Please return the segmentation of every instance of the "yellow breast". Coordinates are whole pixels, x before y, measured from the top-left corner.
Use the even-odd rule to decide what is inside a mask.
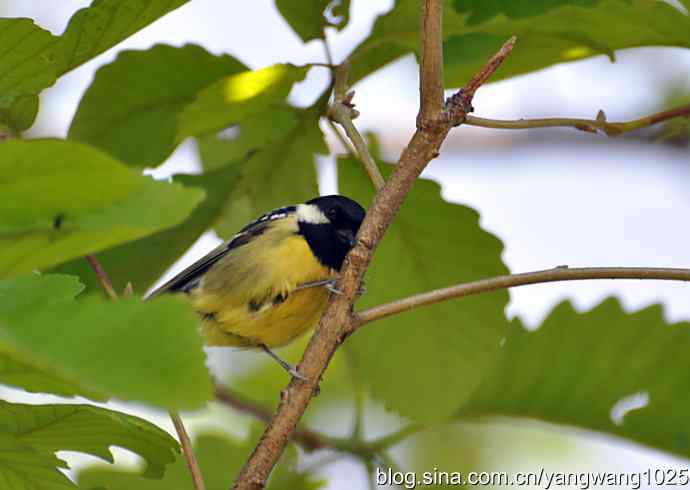
[[[296,234],[297,223],[293,218],[281,220],[248,243],[232,250],[206,273],[200,287],[192,291],[191,298],[195,307],[203,316],[202,330],[205,334],[209,345],[248,346],[264,344],[270,347],[284,345],[314,326],[326,305],[329,294],[325,287],[316,287],[294,290],[301,284],[334,277],[336,272],[320,264],[301,235]]]

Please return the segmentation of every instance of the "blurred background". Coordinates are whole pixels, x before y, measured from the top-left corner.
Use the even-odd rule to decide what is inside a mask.
[[[651,266],[690,267],[690,231],[685,220],[690,213],[690,149],[687,124],[670,127],[656,127],[616,139],[565,129],[509,131],[464,127],[452,131],[439,158],[433,161],[423,176],[440,182],[446,200],[469,205],[481,213],[481,225],[505,243],[503,259],[513,273],[560,266]],[[610,121],[627,120],[661,110],[690,97],[690,52],[680,48],[646,48],[617,52],[615,64],[603,56],[562,65],[482,87],[473,101],[477,116],[503,119],[558,116],[593,118],[603,108]],[[688,462],[631,443],[581,431],[531,422],[494,419],[423,432],[396,448],[393,456],[404,469],[430,470],[436,466],[458,470],[537,471],[542,467],[554,471],[639,471],[659,467],[684,468]],[[112,61],[121,49],[146,49],[155,43],[198,43],[214,54],[230,53],[252,68],[288,61],[298,64],[325,61],[324,48],[317,40],[304,45],[276,11],[272,1],[237,2],[194,0],[121,44],[65,76],[43,94],[39,118],[26,137],[64,137],[78,103],[98,67]],[[610,294],[619,297],[629,312],[653,303],[662,303],[667,321],[690,320],[687,284],[669,282],[593,281],[524,287],[510,291],[509,317],[517,316],[534,329],[556,303],[569,297],[580,311],[589,309]],[[409,55],[356,84],[355,104],[362,115],[355,121],[360,130],[376,133],[388,160],[395,160],[413,131],[418,101],[417,64]],[[63,31],[71,15],[91,1],[1,0],[1,17],[30,17],[57,35]],[[328,38],[336,63],[369,33],[375,17],[393,7],[390,0],[352,1],[351,22],[342,32],[328,31]],[[366,472],[358,463],[345,457],[326,465],[320,456],[302,458],[328,480],[328,489],[367,488]],[[193,433],[212,426],[240,436],[247,433],[249,419],[214,405],[208,412],[184,416]],[[158,179],[180,172],[193,173],[200,169],[194,143],[187,142],[162,166],[150,172]],[[248,372],[258,363],[255,352],[210,351],[210,361],[216,372]],[[295,87],[289,99],[298,106],[308,106],[329,82],[328,71],[314,67],[305,81]],[[375,437],[399,422],[374,404],[369,404],[365,424],[366,433]],[[220,238],[207,232],[168,274],[175,272],[213,247]],[[330,193],[337,191],[334,156],[319,160],[321,192]],[[174,434],[167,416],[129,404],[113,403],[118,409],[146,416]],[[337,409],[320,413],[317,425],[330,432],[346,431]],[[0,397],[14,401],[35,401],[37,396],[1,387]],[[132,463],[135,458],[125,451],[115,449],[117,462]],[[342,150],[330,131],[325,131],[335,153]],[[80,456],[78,465],[92,464],[97,460]],[[644,396],[631,403],[645,404]],[[60,455],[75,462],[72,454]]]

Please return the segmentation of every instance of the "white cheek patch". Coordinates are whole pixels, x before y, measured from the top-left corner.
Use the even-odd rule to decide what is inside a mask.
[[[328,219],[318,207],[318,206],[311,204],[299,204],[296,211],[297,219],[299,222],[311,224],[323,224],[330,223]]]

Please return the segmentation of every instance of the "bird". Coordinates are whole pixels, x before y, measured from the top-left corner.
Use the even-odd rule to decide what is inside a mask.
[[[356,236],[365,215],[365,209],[353,199],[340,195],[326,195],[298,204],[274,209],[247,225],[231,238],[188,267],[148,295],[146,300],[166,293],[182,294],[189,300],[200,317],[200,327],[208,345],[262,349],[294,377],[304,379],[296,369],[277,355],[272,349],[289,343],[317,324],[331,294],[338,293],[334,286],[346,255],[355,245]]]

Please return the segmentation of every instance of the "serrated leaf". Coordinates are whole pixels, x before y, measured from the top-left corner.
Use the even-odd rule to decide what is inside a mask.
[[[113,396],[174,409],[196,408],[204,404],[211,396],[211,384],[205,364],[201,338],[197,330],[198,318],[187,302],[171,296],[144,303],[134,298],[112,301],[91,297],[75,301],[69,297],[75,293],[74,279],[67,276],[33,275],[0,282],[0,344],[21,359],[31,361],[38,371],[43,370],[85,396],[95,394],[100,399]],[[34,391],[45,388],[31,384],[35,377],[23,378],[18,386]],[[14,380],[2,377],[3,383]]]
[[[66,30],[60,39],[60,46],[62,53],[62,72],[70,70],[78,66],[122,41],[166,14],[185,4],[189,0],[94,0],[90,6],[79,10],[72,16]]]
[[[292,107],[276,107],[271,108],[270,113],[262,112],[246,118],[235,128],[240,132],[232,138],[220,138],[216,135],[208,135],[197,138],[198,147],[202,163],[205,171],[214,170],[225,165],[229,162],[245,158],[252,153],[281,139],[295,128],[299,121],[298,115]],[[270,119],[270,124],[265,123]]]
[[[55,82],[59,69],[58,50],[56,46],[56,37],[49,32],[37,26],[29,19],[15,19],[1,18],[0,23],[0,43],[4,48],[0,54],[0,123],[5,124],[16,132],[23,130],[33,122],[33,117],[20,107],[22,100],[35,95]]]
[[[459,412],[461,417],[466,414],[526,417],[593,430],[630,439],[639,443],[686,457],[690,456],[690,423],[687,417],[690,399],[687,388],[687,374],[690,364],[687,353],[690,348],[690,325],[686,322],[668,325],[659,306],[653,306],[631,314],[625,313],[617,299],[608,299],[588,312],[579,315],[568,301],[558,305],[536,331],[527,332],[518,320],[513,321],[497,362],[478,391]],[[648,401],[645,407],[618,414],[615,423],[612,410],[620,400],[636,394],[647,394]]]
[[[229,488],[253,447],[251,443],[235,441],[219,435],[206,434],[199,436],[195,447],[195,451],[207,490],[224,490]],[[110,490],[187,490],[193,487],[184,458],[178,457],[177,461],[168,469],[162,480],[143,479],[140,474],[129,471],[120,471],[112,469],[91,468],[80,471],[78,475],[79,488],[90,489],[104,487]],[[296,470],[291,463],[284,458],[283,464],[278,465],[271,476],[267,489],[280,490],[315,490],[320,487],[310,477],[308,473]]]
[[[99,69],[94,80],[82,98],[69,131],[69,138],[86,142],[104,149],[128,164],[142,166],[159,164],[170,155],[179,142],[177,117],[187,105],[194,101],[197,93],[215,81],[231,74],[245,70],[245,66],[229,55],[216,56],[195,45],[186,45],[180,48],[164,45],[157,45],[145,51],[123,51],[114,62]]]
[[[350,0],[310,0],[306,1],[282,0],[275,0],[276,6],[283,17],[304,42],[323,37],[323,33],[326,26],[335,27],[339,30],[343,29],[349,21]],[[329,5],[333,6],[330,13],[333,19],[329,21],[326,18],[326,10]]]
[[[315,153],[327,154],[328,150],[319,126],[319,112],[313,108],[308,110],[294,110],[299,122],[294,129],[270,144],[251,154],[242,167],[241,172],[233,187],[227,191],[227,199],[222,211],[214,227],[221,237],[227,238],[235,234],[248,223],[269,210],[291,204],[303,202],[317,195],[315,160]],[[222,146],[217,146],[216,151],[222,151]]]
[[[355,48],[349,58],[350,64],[350,83],[353,84],[376,70],[402,56],[417,50],[419,43],[420,5],[417,0],[397,0],[395,6],[388,12],[379,16],[375,22],[370,35]],[[463,18],[452,7],[452,0],[443,0],[443,29],[444,40],[451,34],[461,32],[463,25]]]
[[[235,217],[234,225],[222,225],[222,236],[228,238],[248,223],[271,208],[261,208],[263,202],[258,202],[250,207],[232,208],[233,199],[246,199],[245,189],[261,186],[262,181],[273,190],[269,193],[257,190],[262,200],[274,199],[265,206],[281,206],[292,202],[290,195],[283,194],[283,202],[279,201],[281,186],[291,182],[296,183],[291,192],[301,192],[298,199],[307,200],[316,192],[313,168],[309,161],[314,155],[308,151],[326,151],[317,140],[296,151],[295,158],[304,158],[303,162],[290,160],[289,164],[296,166],[294,170],[280,165],[285,156],[274,150],[300,142],[309,142],[310,135],[319,130],[314,119],[309,119],[315,128],[307,129],[301,134],[299,125],[305,113],[285,107],[271,111],[272,124],[265,125],[265,114],[249,118],[241,123],[239,136],[232,140],[209,136],[200,140],[199,145],[203,165],[207,172],[199,176],[175,176],[174,181],[204,189],[207,196],[187,220],[175,227],[152,236],[101,252],[99,258],[119,292],[130,281],[137,292],[143,293],[190,247],[203,232],[227,221],[228,217]],[[83,260],[79,259],[54,269],[58,272],[80,275],[90,290],[101,289],[96,279]],[[267,177],[253,175],[254,170],[270,173]],[[283,181],[274,185],[271,170],[275,170],[275,177]]]
[[[122,291],[128,282],[132,283],[135,292],[141,295],[147,291],[153,284],[185,251],[191,247],[202,234],[213,226],[220,215],[227,198],[228,189],[232,189],[242,167],[243,161],[238,161],[231,164],[224,161],[226,165],[213,171],[209,171],[201,175],[177,175],[172,179],[176,182],[203,189],[207,196],[185,221],[172,228],[154,235],[106,250],[98,254],[99,261],[107,272],[117,291]],[[80,258],[58,267],[55,272],[78,275],[90,291],[100,291],[101,287],[97,278],[84,259]]]
[[[64,34],[58,37],[35,25],[31,19],[21,18],[0,19],[0,45],[6,47],[0,55],[0,122],[11,128],[13,132],[20,132],[30,127],[36,117],[37,95],[44,89],[54,84],[58,76],[78,66],[120,42],[157,19],[189,0],[95,0],[91,6],[77,11],[71,19]],[[28,97],[31,101],[22,103],[17,100]]]
[[[362,382],[369,385],[373,397],[383,401],[389,409],[425,423],[444,420],[470,397],[497,356],[501,337],[505,334],[508,323],[503,312],[508,300],[507,292],[479,296],[466,301],[445,302],[386,319],[362,328],[346,345],[354,358]],[[377,250],[366,277],[367,292],[357,304],[359,309],[440,287],[508,273],[501,260],[502,242],[479,227],[479,213],[467,207],[442,201],[438,184],[425,180],[418,180]],[[338,170],[340,192],[362,203],[370,203],[374,189],[358,161],[350,159],[341,159]]]
[[[112,463],[113,457],[109,447],[116,446],[127,449],[141,456],[147,463],[145,476],[159,478],[163,476],[165,466],[175,460],[175,456],[179,452],[178,443],[166,432],[143,419],[115,411],[88,405],[39,405],[13,404],[0,400],[0,434],[13,436],[20,443],[42,454],[48,455],[61,450],[75,451],[95,456]]]
[[[203,192],[197,189],[186,189],[179,185],[155,181],[138,173],[99,151],[81,144],[56,140],[34,140],[30,141],[6,141],[0,150],[0,192],[6,204],[0,209],[0,277],[14,276],[39,268],[48,267],[82,255],[146,236],[174,225],[185,219],[203,197]]]
[[[0,479],[3,483],[4,488],[15,490],[73,490],[77,487],[62,473],[57,468],[65,468],[66,464],[53,454],[43,454],[22,443],[15,437],[8,434],[0,433]]]
[[[518,45],[491,80],[497,80],[544,68],[557,63],[566,62],[603,54],[612,58],[616,50],[645,46],[690,47],[690,16],[663,1],[636,2],[627,0],[567,0],[511,1],[449,0],[444,2],[445,74],[447,86],[461,86],[513,35],[518,36]],[[378,19],[370,37],[357,47],[351,58],[353,66],[352,79],[358,80],[384,64],[418,48],[413,42],[418,36],[418,12],[413,8],[416,1],[400,0],[393,9]]]
[[[262,69],[246,71],[220,79],[200,92],[194,101],[181,112],[178,122],[178,141],[188,136],[201,135],[220,130],[232,124],[236,124],[246,118],[263,112],[273,104],[277,104],[286,98],[295,82],[302,80],[308,71],[308,67],[300,67],[288,64],[277,64]],[[265,113],[264,118],[270,118],[270,114]]]

